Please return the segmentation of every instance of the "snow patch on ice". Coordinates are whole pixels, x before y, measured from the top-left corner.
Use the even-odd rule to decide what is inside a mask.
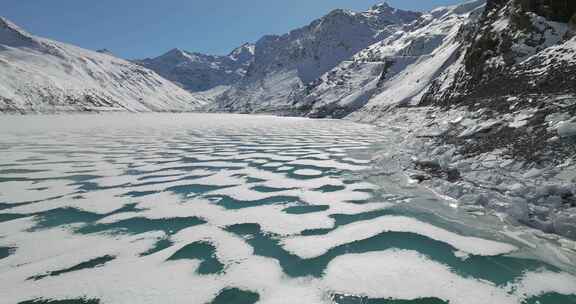
[[[332,248],[355,241],[369,238],[385,232],[404,232],[415,233],[450,245],[457,250],[471,254],[476,255],[492,256],[510,253],[517,249],[515,246],[504,243],[473,237],[462,236],[457,234],[411,218],[391,216],[384,216],[379,218],[351,224],[341,227],[325,235],[317,236],[298,236],[285,239],[282,241],[284,248],[303,258],[313,258],[322,255]]]

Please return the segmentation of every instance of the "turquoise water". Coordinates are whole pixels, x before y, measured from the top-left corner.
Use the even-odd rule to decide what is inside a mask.
[[[381,129],[344,121],[229,115],[144,115],[4,117],[0,119],[0,297],[6,303],[327,303],[576,303],[576,278],[531,253],[537,246],[513,237],[498,221],[457,213],[447,202],[414,185],[408,186],[380,171],[370,159],[387,149],[389,139]]]

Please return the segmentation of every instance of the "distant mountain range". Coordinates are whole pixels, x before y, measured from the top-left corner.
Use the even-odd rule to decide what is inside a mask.
[[[239,47],[226,56],[221,56],[207,55],[199,53],[193,53],[178,49],[174,49],[156,58],[149,58],[141,60],[135,60],[135,62],[145,67],[152,69],[162,76],[178,84],[185,89],[192,92],[205,91],[220,86],[224,86],[231,85],[240,81],[246,74],[248,67],[254,62],[254,45],[248,43]]]

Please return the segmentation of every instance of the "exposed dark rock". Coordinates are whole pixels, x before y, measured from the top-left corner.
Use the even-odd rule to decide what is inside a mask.
[[[428,161],[425,160],[421,161],[415,161],[414,164],[416,169],[421,170],[433,177],[440,178],[444,179],[450,182],[455,182],[461,179],[460,173],[457,169],[453,168],[444,168],[438,163],[434,161]],[[412,177],[420,182],[424,180],[430,179],[427,175],[417,174]]]
[[[521,5],[522,9],[526,11],[533,12],[548,19],[552,21],[563,22],[568,22],[572,16],[576,13],[576,2],[572,0],[517,0]]]

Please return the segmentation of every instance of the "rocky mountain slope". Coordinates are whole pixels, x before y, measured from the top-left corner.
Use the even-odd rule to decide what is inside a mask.
[[[6,19],[0,17],[0,112],[17,113],[46,113],[78,111],[125,111],[138,112],[161,111],[191,111],[201,105],[200,101],[184,90],[150,70],[110,55],[105,52],[99,53],[31,35]]]
[[[253,61],[254,57],[254,45],[247,43],[236,49],[226,56],[221,56],[207,55],[199,53],[192,53],[178,49],[174,49],[156,58],[149,58],[141,60],[136,60],[135,62],[156,72],[162,76],[178,84],[183,88],[191,92],[207,91],[216,87],[230,85],[239,81],[245,76],[248,68]]]
[[[564,15],[576,14],[576,2],[566,1],[566,10],[554,14],[551,6],[545,3],[559,3],[564,1],[513,0],[515,1],[488,1],[488,7],[481,21],[476,25],[474,30],[464,34],[461,40],[466,51],[460,58],[462,65],[453,68],[454,77],[442,77],[436,81],[436,88],[432,88],[425,98],[425,103],[457,103],[463,100],[481,99],[514,95],[519,97],[534,94],[553,94],[572,93],[576,79],[573,72],[576,61],[574,57],[574,42],[571,38],[569,18]],[[501,86],[504,81],[508,86]]]

